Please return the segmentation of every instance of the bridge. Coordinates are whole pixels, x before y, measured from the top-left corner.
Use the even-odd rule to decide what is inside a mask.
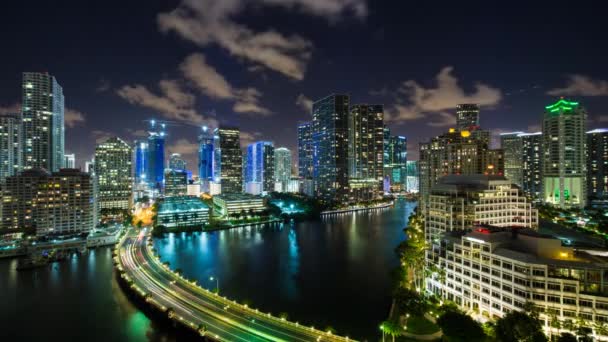
[[[116,245],[114,260],[120,275],[135,293],[157,309],[167,314],[168,318],[180,323],[197,332],[203,337],[219,341],[274,341],[281,342],[316,341],[351,342],[355,340],[343,337],[271,315],[238,303],[199,286],[195,282],[186,279],[162,263],[152,250],[151,238],[145,229],[138,233],[131,228]]]

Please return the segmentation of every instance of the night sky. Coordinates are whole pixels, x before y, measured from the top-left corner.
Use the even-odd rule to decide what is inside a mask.
[[[453,114],[456,103],[473,102],[482,104],[481,125],[495,133],[517,130],[539,130],[543,108],[561,95],[581,102],[589,112],[588,129],[608,126],[608,51],[605,9],[583,2],[537,4],[506,2],[485,2],[385,1],[345,0],[250,0],[148,1],[35,1],[3,6],[0,16],[0,107],[0,111],[14,111],[21,100],[21,71],[49,71],[63,87],[66,101],[66,153],[75,152],[78,166],[91,158],[96,141],[115,134],[129,141],[145,134],[148,118],[169,120],[167,151],[184,153],[191,169],[195,170],[196,138],[200,125],[221,123],[240,126],[243,145],[254,140],[269,140],[293,150],[297,148],[296,122],[310,119],[310,101],[332,93],[350,93],[352,103],[383,103],[392,133],[407,136],[411,158],[417,159],[418,143],[444,131],[455,122]]]

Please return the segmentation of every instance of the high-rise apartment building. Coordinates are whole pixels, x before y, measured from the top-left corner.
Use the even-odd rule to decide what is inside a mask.
[[[55,78],[47,73],[24,72],[22,83],[23,152],[24,169],[41,168],[51,171],[57,171],[63,167],[64,157],[64,139],[65,135],[64,120],[64,97],[62,88],[57,82]]]
[[[165,123],[158,123],[154,120],[151,120],[151,125],[149,133],[147,149],[146,177],[148,185],[152,188],[159,190],[163,188],[164,184],[165,156]]]
[[[63,169],[57,172],[50,173],[43,169],[31,169],[23,172],[18,175],[7,177],[2,192],[3,203],[2,208],[2,228],[10,231],[29,230],[35,231],[37,235],[42,235],[54,233],[76,233],[89,231],[94,227],[95,221],[94,207],[95,203],[92,181],[89,174],[73,169]]]
[[[526,194],[534,198],[540,198],[542,191],[542,132],[536,132],[534,133],[523,133],[519,135],[522,142],[522,188]]]
[[[211,130],[206,126],[202,126],[201,133],[198,138],[199,146],[198,150],[199,174],[199,178],[201,182],[208,182],[212,180],[213,176],[213,154],[214,150],[213,143],[213,135]]]
[[[214,130],[214,162],[213,167],[214,181],[221,184],[221,191],[223,194],[230,193],[241,193],[243,189],[243,159],[240,144],[240,132],[238,128],[234,127],[219,127]]]
[[[349,104],[350,100],[348,95],[339,95],[333,94],[314,102],[312,110],[312,136],[313,158],[313,179],[316,196],[322,200],[342,202],[348,198],[348,155],[349,149],[348,138]]]
[[[608,200],[608,129],[597,129],[587,132],[587,184],[588,198],[591,200]]]
[[[249,145],[247,149],[245,176],[246,192],[254,195],[263,194],[274,191],[275,177],[275,150],[272,142],[266,141],[259,141]]]
[[[99,209],[129,209],[132,204],[132,191],[133,179],[131,175],[133,150],[129,144],[117,137],[112,137],[97,145],[95,151],[95,165],[94,163],[97,191],[97,201]]]
[[[397,192],[406,190],[407,184],[407,139],[403,136],[392,136],[387,128],[385,131],[384,146],[384,172],[385,178],[387,178],[390,184],[390,191]],[[386,135],[387,131],[390,134]]]
[[[74,169],[76,164],[75,159],[75,154],[71,153],[73,154],[65,154],[64,159],[64,168]]]
[[[450,175],[440,179],[438,183],[434,185],[428,198],[427,211],[425,218],[425,236],[428,241],[434,244],[438,242],[443,234],[452,231],[464,231],[472,227],[476,224],[486,224],[501,227],[521,227],[534,228],[538,226],[538,211],[534,209],[521,190],[503,176],[469,175]]]
[[[574,207],[584,208],[587,202],[586,179],[586,152],[585,148],[586,138],[585,130],[587,113],[577,102],[567,101],[562,98],[552,105],[546,106],[542,124],[543,130],[543,160],[542,164],[543,170],[543,201],[561,208]]]
[[[300,179],[313,179],[313,156],[312,133],[312,122],[304,122],[298,124],[298,175]]]
[[[21,114],[16,113],[0,114],[0,184],[6,177],[15,175],[22,169],[23,163],[22,159],[23,155],[22,142],[22,121]]]
[[[513,132],[509,133],[504,133],[500,134],[500,140],[501,148],[504,152],[504,171],[505,177],[518,186],[522,186],[523,182],[523,172],[522,168],[523,160],[523,147],[522,140],[520,136],[523,132]]]
[[[471,131],[476,130],[480,127],[479,120],[479,106],[476,104],[458,104],[456,110],[457,122],[457,126],[458,130],[463,131],[467,130]]]
[[[186,170],[180,169],[165,169],[165,186],[164,193],[166,197],[184,196],[187,194],[188,178],[188,174]]]
[[[169,168],[175,170],[186,170],[186,162],[179,153],[172,153],[169,160]]]
[[[274,149],[275,155],[274,159],[275,161],[275,182],[285,182],[291,180],[292,170],[292,157],[291,152],[288,148],[284,147],[280,147]]]
[[[382,185],[384,169],[383,167],[384,157],[384,110],[382,105],[376,105],[358,104],[350,107],[350,111],[348,119],[348,178],[351,200],[368,200],[378,198],[382,196]]]
[[[147,183],[147,177],[148,151],[148,140],[136,140],[134,143],[134,153],[133,157],[134,171],[134,180],[136,184],[143,184]]]

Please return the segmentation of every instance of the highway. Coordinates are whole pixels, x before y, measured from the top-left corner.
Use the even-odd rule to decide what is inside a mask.
[[[164,311],[172,319],[198,331],[203,336],[220,341],[286,341],[290,342],[309,341],[355,341],[351,339],[285,320],[232,301],[199,286],[195,282],[187,280],[175,273],[153,254],[150,235],[144,230],[138,233],[132,228],[116,245],[115,260],[122,277],[129,283],[134,291],[159,310]]]

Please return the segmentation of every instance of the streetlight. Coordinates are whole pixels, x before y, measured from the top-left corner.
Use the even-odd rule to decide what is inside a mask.
[[[209,279],[211,281],[213,281],[215,278],[216,282],[216,288],[218,295],[219,293],[219,278],[211,276]]]

